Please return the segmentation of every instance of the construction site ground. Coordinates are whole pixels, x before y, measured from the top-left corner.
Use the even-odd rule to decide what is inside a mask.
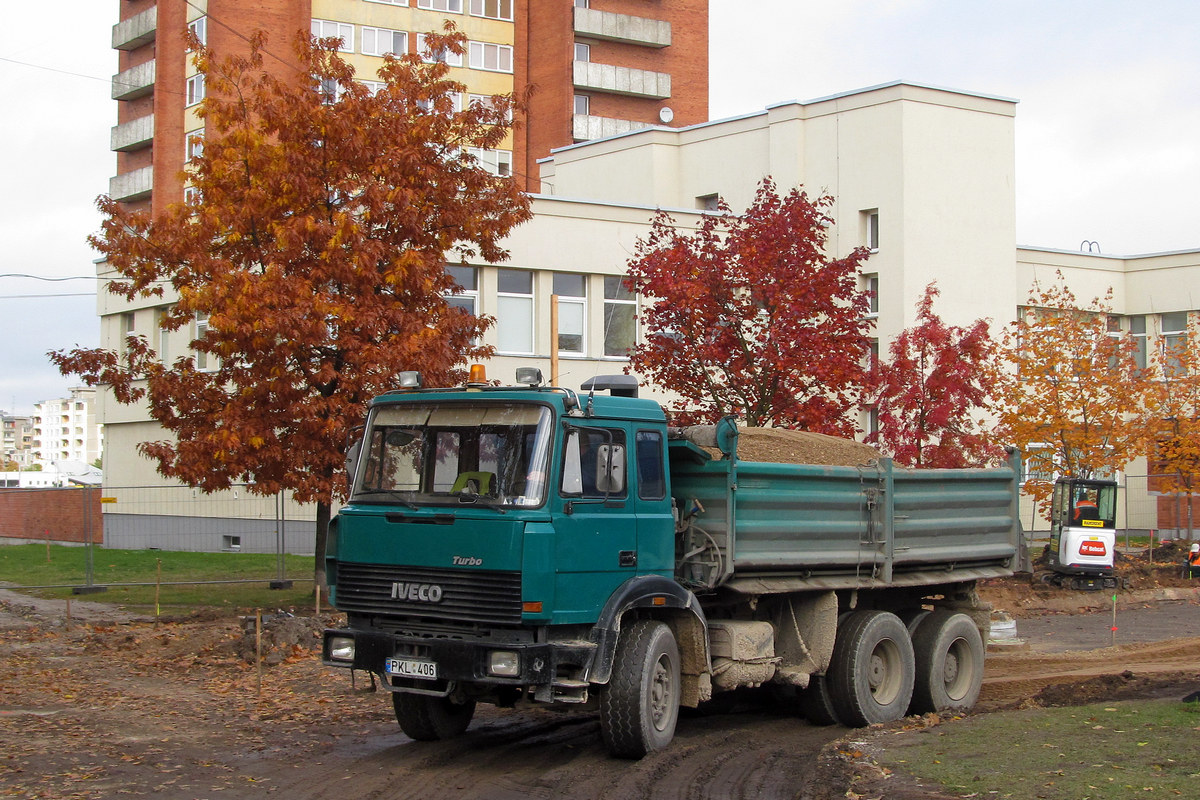
[[[871,786],[869,758],[845,744],[871,732],[815,726],[789,713],[767,693],[747,693],[720,711],[684,713],[672,746],[638,761],[613,760],[602,747],[597,715],[536,709],[512,711],[481,706],[467,734],[451,741],[415,743],[398,731],[387,694],[319,663],[319,630],[341,617],[299,612],[268,619],[260,671],[253,627],[240,618],[203,614],[159,622],[101,604],[74,602],[68,624],[64,603],[0,590],[0,798],[237,798],[275,795],[293,800],[342,796],[404,798],[727,798],[940,797],[894,779]],[[1200,581],[1188,583],[1174,566],[1152,566],[1134,561],[1122,565],[1131,587],[1117,592],[1115,645],[1112,592],[1083,593],[1032,583],[1029,575],[985,583],[981,595],[1016,620],[1016,637],[991,646],[978,713],[1129,697],[1181,696],[1200,687]]]

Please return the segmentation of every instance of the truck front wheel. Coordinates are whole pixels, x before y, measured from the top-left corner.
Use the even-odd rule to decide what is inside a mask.
[[[906,625],[893,613],[876,610],[863,610],[852,613],[839,625],[827,677],[833,706],[838,719],[844,724],[854,727],[897,720],[904,716],[911,700],[915,677],[914,650]]]
[[[943,609],[934,611],[920,622],[913,636],[913,646],[915,654],[916,680],[910,709],[911,713],[924,713],[956,708],[969,708],[974,705],[980,692],[984,668],[984,645],[978,627],[968,615]]]
[[[651,620],[643,620],[635,623],[622,633],[616,649],[612,675],[609,684],[600,692],[599,703],[602,739],[611,754],[625,758],[640,758],[650,752],[667,746],[673,737],[678,717],[680,698],[680,663],[677,643],[671,629],[663,623]]]
[[[409,737],[418,741],[432,741],[453,738],[463,733],[469,725],[475,709],[475,701],[457,703],[448,698],[397,692],[392,694],[395,715],[401,729]]]

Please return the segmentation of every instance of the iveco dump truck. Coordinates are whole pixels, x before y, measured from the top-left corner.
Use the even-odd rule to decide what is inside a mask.
[[[858,726],[900,718],[907,713],[973,705],[981,688],[987,615],[974,593],[976,580],[1011,574],[1018,556],[1018,464],[975,470],[907,470],[881,458],[851,467],[752,462],[738,458],[738,431],[731,420],[684,435],[668,426],[660,404],[638,396],[631,377],[593,378],[580,392],[541,385],[540,371],[521,370],[516,385],[424,389],[415,373],[402,376],[403,388],[372,400],[361,441],[350,449],[351,496],[331,523],[325,557],[331,600],[347,617],[346,627],[324,631],[323,661],[330,666],[371,673],[390,694],[399,725],[412,739],[434,740],[464,733],[477,703],[573,706],[599,712],[603,742],[614,755],[635,758],[669,745],[679,712],[737,687],[772,685],[817,722]]]

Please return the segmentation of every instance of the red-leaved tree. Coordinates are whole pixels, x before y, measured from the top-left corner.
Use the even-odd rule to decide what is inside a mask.
[[[907,466],[929,468],[956,468],[986,465],[1003,457],[1003,449],[992,440],[988,419],[998,378],[991,366],[998,350],[986,320],[980,319],[966,327],[947,325],[932,309],[939,292],[932,282],[917,306],[917,323],[899,334],[889,347],[889,358],[880,362],[876,372],[878,430],[866,439],[890,454],[897,462]]]
[[[842,259],[829,259],[824,252],[829,196],[813,200],[797,188],[781,197],[771,179],[763,180],[749,209],[736,215],[723,203],[716,214],[704,215],[696,231],[681,231],[670,216],[660,211],[648,236],[639,242],[628,270],[628,285],[649,301],[641,316],[643,342],[631,352],[630,368],[680,398],[675,418],[682,422],[712,421],[730,413],[741,417],[747,425],[797,428],[850,437],[857,430],[851,412],[858,407],[866,382],[865,358],[869,347],[869,298],[858,287],[858,268],[869,252],[860,247]]]
[[[208,92],[199,112],[205,122],[205,148],[187,166],[196,195],[156,216],[101,197],[103,232],[90,240],[123,279],[109,284],[109,291],[127,299],[160,297],[159,324],[166,331],[198,331],[188,354],[168,363],[142,338],[130,337],[119,350],[92,349],[50,354],[63,373],[81,375],[91,384],[106,384],[119,403],[145,402],[150,414],[172,437],[139,445],[162,474],[211,492],[248,480],[252,491],[267,495],[289,489],[298,501],[317,503],[317,554],[322,554],[331,501],[342,491],[343,447],[371,397],[393,387],[398,371],[418,368],[439,385],[453,382],[466,358],[488,355],[474,343],[489,323],[449,306],[445,296],[456,289],[444,266],[452,254],[498,262],[506,256],[500,239],[530,215],[528,200],[512,181],[481,169],[470,149],[498,147],[505,139],[512,100],[501,96],[456,112],[452,99],[466,87],[450,78],[446,63],[425,63],[417,54],[388,59],[378,73],[385,86],[371,93],[336,51],[337,40],[310,41],[306,33],[296,46],[300,69],[281,79],[264,71],[260,33],[247,57],[218,58],[194,41]],[[427,38],[429,50],[463,53],[466,37],[451,30]]]

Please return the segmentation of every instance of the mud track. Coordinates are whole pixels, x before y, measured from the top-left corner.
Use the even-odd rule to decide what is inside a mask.
[[[602,748],[597,715],[480,707],[467,734],[449,742],[416,743],[399,733],[386,693],[353,691],[345,674],[319,665],[314,641],[294,646],[261,676],[235,653],[244,632],[236,619],[191,619],[155,625],[150,620],[91,618],[80,604],[70,630],[46,608],[18,607],[0,628],[0,797],[57,798],[157,797],[190,799],[277,796],[295,800],[314,798],[612,798],[825,798],[836,784],[822,768],[821,749],[850,731],[812,726],[761,696],[749,695],[728,714],[684,714],[672,747],[636,762],[611,759]],[[1129,692],[1147,694],[1199,681],[1200,638],[1125,643],[1113,648],[1060,652],[1035,649],[990,654],[980,709],[996,711],[1030,702],[1037,696],[1086,702],[1098,693]],[[1200,605],[1176,601],[1147,608],[1162,631],[1196,632]],[[1094,618],[1060,613],[1037,618],[1052,635],[1106,624],[1101,611]],[[1130,635],[1148,625],[1129,625]]]

